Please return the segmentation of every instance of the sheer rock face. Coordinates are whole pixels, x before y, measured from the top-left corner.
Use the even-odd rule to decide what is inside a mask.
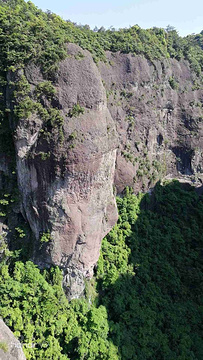
[[[99,255],[101,240],[110,230],[118,218],[113,190],[113,183],[120,194],[126,186],[133,186],[135,191],[148,190],[160,179],[174,177],[201,185],[203,168],[202,151],[203,147],[202,112],[203,93],[199,79],[192,73],[188,63],[184,61],[168,60],[150,62],[145,58],[128,54],[115,54],[107,53],[107,63],[101,63],[96,67],[90,54],[72,43],[67,46],[68,58],[59,64],[59,69],[53,76],[53,83],[56,90],[54,105],[58,107],[64,119],[64,141],[58,142],[58,128],[53,128],[50,135],[45,134],[43,120],[39,115],[34,114],[27,119],[20,120],[16,129],[15,142],[17,162],[18,183],[22,198],[22,211],[27,219],[36,238],[34,254],[34,261],[43,267],[55,264],[64,269],[64,286],[70,298],[79,296],[84,288],[84,277],[91,277]],[[31,97],[39,83],[44,81],[42,74],[38,68],[31,64],[23,72],[31,85]],[[85,111],[70,117],[74,104],[79,104]],[[42,233],[51,233],[51,239],[46,243],[40,241]],[[42,100],[47,108],[52,104],[44,95]],[[48,154],[43,160],[42,154]]]
[[[16,339],[11,331],[6,325],[3,321],[4,320],[0,319],[0,359],[3,360],[26,360],[25,356],[22,350],[22,348],[20,342]]]
[[[113,53],[107,52],[108,62],[99,64],[100,72],[108,94],[108,107],[112,117],[115,121],[117,133],[119,137],[119,149],[117,153],[115,180],[115,184],[119,193],[128,185],[134,187],[135,192],[142,190],[146,191],[160,179],[166,178],[177,178],[181,181],[188,181],[200,186],[203,180],[203,85],[200,79],[192,71],[187,61],[179,61],[172,59],[151,62],[140,56],[134,56],[130,54]]]
[[[76,45],[68,45],[68,58],[61,63],[58,71],[54,76],[54,85],[57,92],[54,100],[59,108],[64,119],[64,140],[60,143],[57,137],[57,129],[52,131],[52,139],[48,142],[42,134],[43,120],[36,115],[31,116],[28,120],[20,121],[16,130],[16,137],[15,141],[17,156],[17,166],[19,187],[23,198],[23,210],[34,233],[37,240],[35,247],[34,260],[42,267],[52,264],[58,265],[64,269],[64,285],[65,283],[69,297],[76,297],[80,295],[84,287],[83,277],[92,277],[94,264],[98,261],[101,240],[110,230],[117,220],[117,210],[113,190],[113,185],[116,155],[117,142],[115,126],[106,104],[106,94],[98,70],[89,53],[82,50]],[[32,92],[39,82],[44,81],[40,72],[35,66],[26,67],[25,74],[32,87]],[[76,103],[84,108],[84,113],[70,117],[70,111]],[[50,231],[51,239],[48,243],[40,243],[41,234]],[[51,155],[45,160],[41,160],[41,152]],[[80,285],[76,284],[81,277]]]

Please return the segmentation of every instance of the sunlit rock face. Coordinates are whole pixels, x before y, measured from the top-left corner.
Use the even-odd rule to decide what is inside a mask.
[[[117,211],[113,189],[113,185],[119,195],[128,186],[132,186],[135,192],[150,190],[158,180],[174,178],[201,186],[203,179],[203,128],[202,124],[203,114],[202,108],[203,96],[201,81],[191,70],[188,62],[171,59],[151,62],[143,57],[119,53],[106,53],[107,61],[95,64],[90,53],[70,43],[67,47],[68,57],[60,63],[58,70],[51,77],[56,93],[52,100],[43,95],[41,99],[45,108],[53,106],[59,110],[64,121],[63,128],[63,139],[59,141],[59,129],[54,126],[48,135],[44,130],[44,118],[35,112],[27,119],[20,119],[15,132],[15,142],[18,182],[22,200],[21,211],[29,223],[35,238],[33,259],[42,268],[53,264],[62,267],[64,274],[64,288],[69,298],[79,297],[84,289],[84,279],[91,277],[99,256],[101,241],[117,221]],[[39,68],[31,64],[18,73],[14,77],[25,75],[31,87],[30,97],[32,98],[38,85],[45,80]],[[6,98],[9,103],[9,91]]]
[[[98,69],[88,52],[81,50],[77,45],[68,45],[68,58],[61,63],[58,70],[53,79],[56,92],[55,101],[64,119],[64,140],[60,142],[53,130],[51,136],[48,140],[43,135],[43,119],[34,114],[26,120],[21,119],[16,130],[15,143],[17,158],[18,183],[22,196],[23,211],[37,240],[34,247],[34,259],[41,267],[48,266],[52,264],[60,266],[64,271],[64,286],[69,297],[75,297],[80,296],[84,288],[84,278],[92,276],[94,267],[98,259],[99,255],[101,240],[110,230],[117,220],[117,210],[113,190],[117,143],[117,138],[114,123],[107,107],[106,94]],[[31,65],[25,69],[24,74],[31,85],[33,93],[38,84],[44,80],[38,68]],[[70,116],[70,112],[77,103],[85,110],[75,116]],[[40,240],[44,233],[50,233],[50,240],[42,244]],[[41,153],[50,155],[43,159]]]

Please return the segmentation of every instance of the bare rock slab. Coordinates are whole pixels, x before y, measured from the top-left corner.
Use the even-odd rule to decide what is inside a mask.
[[[3,360],[26,360],[25,356],[22,349],[20,342],[15,338],[12,332],[6,325],[3,321],[4,320],[0,319],[0,359]]]

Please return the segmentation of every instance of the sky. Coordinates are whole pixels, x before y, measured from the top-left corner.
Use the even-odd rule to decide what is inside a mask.
[[[124,0],[105,0],[99,1],[89,0],[85,1],[79,0],[32,0],[33,3],[43,10],[50,10],[59,15],[65,20],[70,20],[79,24],[88,24],[93,29],[95,26],[109,28],[111,25],[117,29],[131,26],[137,24],[142,28],[159,27],[165,28],[169,25],[174,26],[180,35],[183,36],[194,33],[198,33],[203,30],[203,0]]]

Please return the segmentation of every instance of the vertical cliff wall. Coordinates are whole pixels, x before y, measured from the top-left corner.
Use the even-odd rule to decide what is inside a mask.
[[[113,188],[114,184],[119,194],[127,186],[132,186],[135,191],[148,191],[157,181],[173,177],[201,186],[203,179],[203,126],[203,93],[201,80],[191,70],[188,62],[168,59],[161,61],[150,61],[143,57],[119,53],[106,53],[107,61],[95,64],[89,52],[82,50],[78,45],[68,44],[67,49],[67,58],[59,64],[59,69],[46,78],[37,66],[31,63],[22,70],[8,74],[7,104],[10,111],[10,124],[14,131],[18,186],[21,197],[21,212],[28,223],[34,235],[33,259],[42,268],[54,264],[60,266],[64,272],[64,287],[69,298],[80,296],[84,289],[84,279],[91,277],[99,256],[101,240],[110,230],[117,220],[117,212]],[[18,90],[13,84],[18,84]]]
[[[82,50],[76,45],[68,45],[68,58],[60,64],[59,69],[53,76],[53,84],[56,91],[53,101],[63,119],[63,140],[58,137],[59,125],[51,129],[45,128],[42,117],[36,112],[26,119],[20,119],[16,128],[15,136],[18,182],[22,198],[23,211],[36,238],[34,249],[34,260],[42,267],[54,264],[64,268],[64,281],[67,292],[70,297],[75,297],[80,295],[84,288],[84,277],[91,277],[93,273],[93,268],[98,259],[99,255],[101,240],[110,230],[117,220],[117,212],[113,189],[117,142],[115,126],[106,104],[106,95],[99,72],[89,53]],[[45,81],[38,68],[31,65],[27,67],[23,73],[31,86],[30,98],[35,93],[37,86]],[[42,97],[41,102],[48,110],[51,105],[46,97]]]
[[[115,182],[119,193],[127,186],[133,186],[135,191],[142,190],[146,191],[158,181],[164,178],[177,178],[181,181],[187,181],[200,186],[203,180],[203,86],[201,77],[197,77],[195,73],[191,71],[188,61],[178,61],[174,59],[164,59],[160,61],[150,61],[143,57],[130,54],[113,53],[107,52],[108,63],[100,63],[100,71],[107,93],[109,110],[114,120],[119,138],[119,149],[117,154]]]

